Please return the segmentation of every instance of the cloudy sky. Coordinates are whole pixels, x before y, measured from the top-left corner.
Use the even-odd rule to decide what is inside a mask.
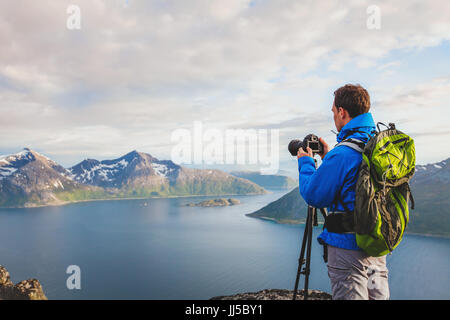
[[[202,121],[204,128],[225,129],[279,129],[280,160],[282,169],[295,169],[295,160],[288,155],[286,145],[292,139],[313,132],[334,143],[331,107],[335,88],[348,83],[359,83],[368,89],[372,102],[372,112],[376,121],[392,122],[415,139],[418,163],[437,162],[450,157],[449,143],[450,139],[450,1],[369,1],[229,0],[92,0],[48,1],[16,0],[0,2],[0,154],[9,154],[28,147],[45,154],[65,166],[70,166],[86,158],[106,159],[118,157],[132,150],[147,152],[161,159],[169,159],[174,143],[170,137],[177,128],[192,129],[195,120]],[[77,5],[81,11],[81,29],[67,29],[67,21],[74,11],[67,12],[69,5]],[[371,4],[380,9],[380,29],[374,27]]]

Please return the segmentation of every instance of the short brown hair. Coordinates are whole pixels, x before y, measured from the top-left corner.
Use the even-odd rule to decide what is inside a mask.
[[[334,92],[335,100],[334,98],[334,103],[337,108],[341,107],[348,111],[351,118],[353,118],[361,114],[368,112],[370,108],[370,98],[368,92],[362,86],[358,84],[354,85],[350,84],[346,84],[345,86],[341,87]]]

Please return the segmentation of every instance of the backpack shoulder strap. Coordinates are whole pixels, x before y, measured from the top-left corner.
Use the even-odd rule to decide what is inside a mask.
[[[335,147],[341,146],[341,145],[350,147],[360,153],[363,153],[366,143],[363,141],[358,139],[350,138],[348,139],[343,141],[337,144]],[[350,211],[346,205],[345,205],[340,197],[341,195],[342,187],[337,194],[336,198],[333,203],[335,203],[334,204],[336,208],[339,202],[347,213],[351,213],[353,211]]]
[[[362,141],[358,139],[350,138],[339,143],[334,147],[337,147],[343,145],[343,146],[347,146],[355,150],[360,153],[363,153],[365,146],[365,142]]]

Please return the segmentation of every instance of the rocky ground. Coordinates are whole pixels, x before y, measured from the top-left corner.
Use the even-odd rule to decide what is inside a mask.
[[[16,284],[11,281],[9,272],[2,266],[0,266],[0,300],[47,300],[41,285],[38,280],[34,279],[24,280]],[[292,300],[293,296],[293,290],[277,289],[266,289],[258,292],[242,293],[226,296],[219,296],[211,298],[210,300]],[[308,290],[309,294],[308,300],[331,300],[331,295],[327,293],[317,290]],[[297,294],[297,300],[304,300],[303,290],[299,290]]]
[[[241,293],[229,296],[220,296],[211,298],[210,300],[292,300],[293,296],[293,290],[273,289],[266,289],[261,291],[252,293]],[[317,290],[308,290],[309,295],[307,300],[331,300],[331,295],[327,293]],[[303,290],[298,290],[296,300],[304,300]]]
[[[2,266],[0,266],[0,300],[48,300],[44,293],[41,285],[38,280],[34,279],[24,280],[16,284],[11,281],[9,272]]]

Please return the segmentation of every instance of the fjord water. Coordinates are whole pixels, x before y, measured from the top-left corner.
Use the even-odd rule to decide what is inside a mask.
[[[14,282],[32,278],[39,279],[49,299],[207,299],[214,296],[256,291],[269,288],[293,289],[304,226],[283,225],[244,216],[283,196],[287,191],[283,190],[264,195],[248,196],[232,196],[242,201],[238,206],[206,208],[182,206],[187,203],[198,202],[216,197],[204,197],[86,202],[64,206],[26,209],[0,209],[0,264],[8,269]],[[450,299],[450,239],[411,235],[407,235],[394,254],[388,257],[391,299]],[[312,253],[312,271],[309,287],[331,292],[326,267],[322,259],[322,248],[314,239]],[[78,265],[81,270],[81,290],[69,290],[65,283],[70,275],[65,272],[69,265]],[[314,236],[319,235],[320,227],[315,227]]]

